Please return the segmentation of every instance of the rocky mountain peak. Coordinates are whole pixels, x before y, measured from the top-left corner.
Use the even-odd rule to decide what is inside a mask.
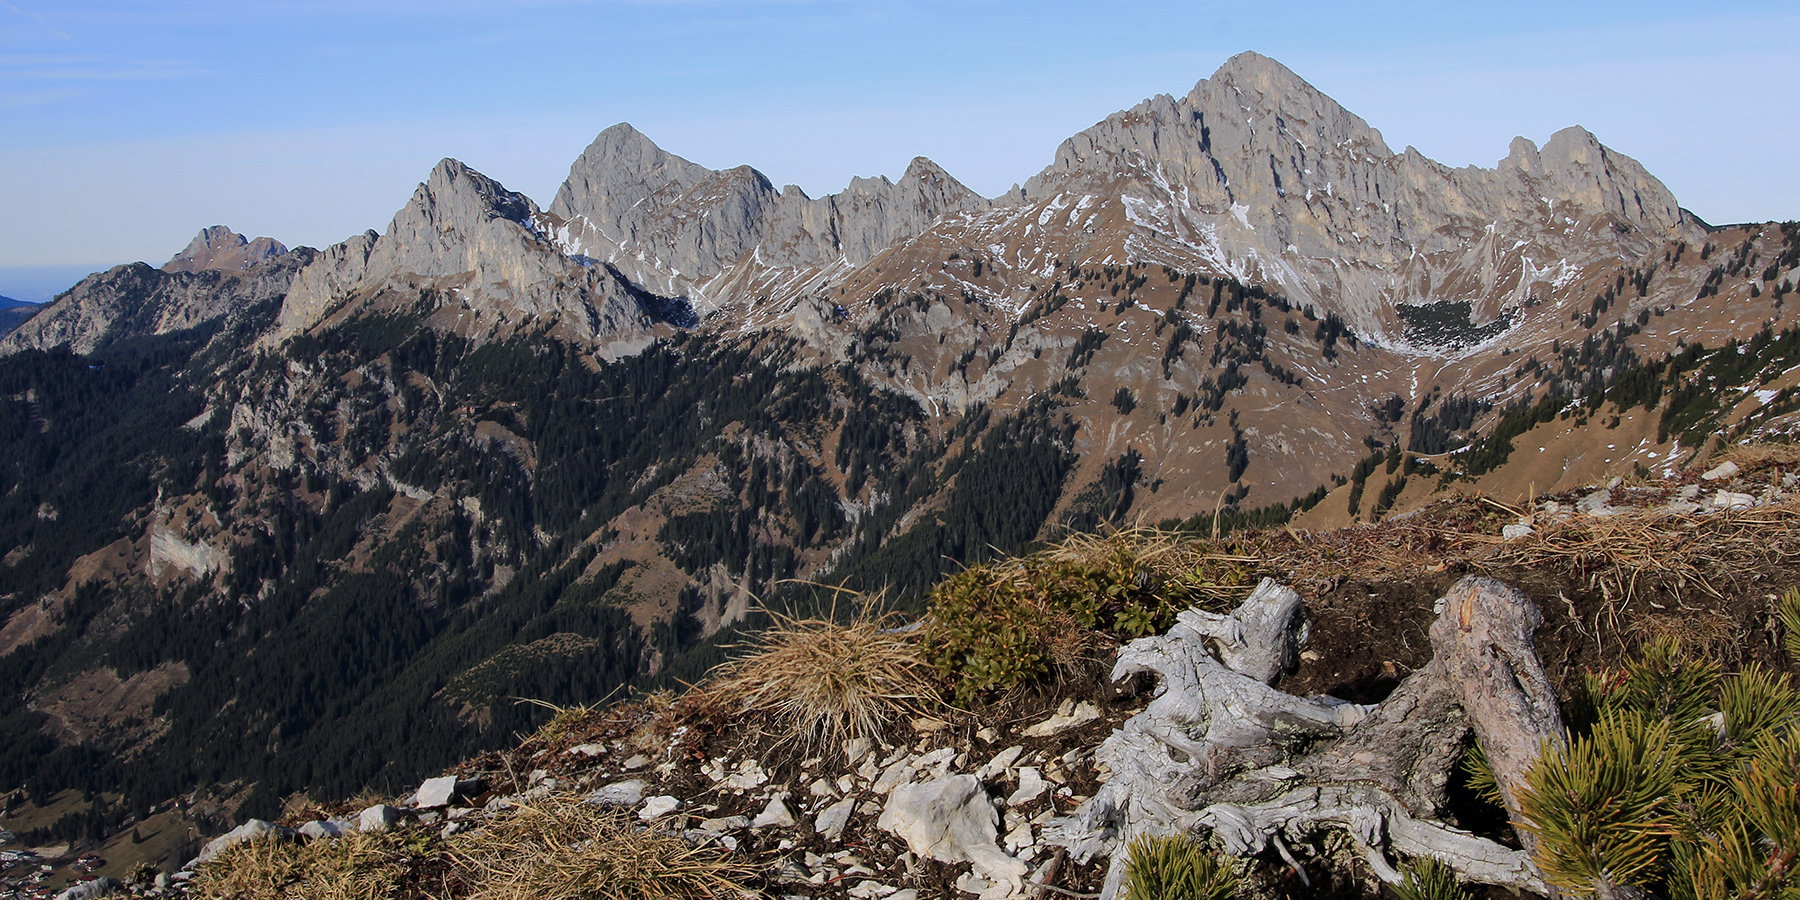
[[[1571,126],[1556,132],[1537,155],[1542,176],[1558,189],[1557,199],[1573,202],[1587,211],[1605,211],[1643,228],[1658,238],[1685,238],[1694,226],[1693,218],[1682,210],[1671,192],[1635,160],[1615,152],[1601,144],[1595,136],[1580,126]]]
[[[604,129],[571,165],[570,173],[547,211],[565,220],[580,216],[615,239],[627,231],[629,219],[634,212],[649,212],[641,207],[658,208],[689,190],[713,173],[704,167],[665,151],[626,122]]]
[[[646,309],[612,269],[570,252],[547,230],[551,222],[532,200],[452,158],[439,162],[392,220],[386,234],[365,233],[329,248],[294,280],[269,341],[278,341],[337,316],[404,311],[423,314],[435,326],[481,340],[508,335],[524,325],[546,328],[565,338],[593,345],[604,355],[617,345],[634,349],[644,342],[643,329],[667,310]]]
[[[405,247],[415,254],[421,249],[428,248],[454,254],[461,251],[463,243],[489,221],[498,219],[521,224],[529,223],[538,210],[535,204],[525,195],[507,190],[503,185],[456,160],[447,158],[439,162],[406,205],[392,220],[387,235],[395,240],[395,247]],[[432,275],[452,273],[423,269],[410,269],[417,274]]]
[[[164,272],[245,271],[264,261],[287,253],[287,247],[275,240],[265,236],[250,240],[225,225],[214,225],[201,230],[185,249],[172,258],[161,267]]]

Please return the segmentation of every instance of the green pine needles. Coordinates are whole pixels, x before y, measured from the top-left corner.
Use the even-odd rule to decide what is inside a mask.
[[[1124,900],[1226,900],[1236,894],[1241,880],[1240,863],[1223,859],[1187,835],[1160,837],[1142,835],[1130,844],[1124,887]]]
[[[1470,894],[1456,881],[1453,868],[1435,858],[1425,857],[1405,869],[1403,882],[1391,886],[1394,893],[1400,900],[1468,900]]]
[[[1621,671],[1587,679],[1587,695],[1572,711],[1566,749],[1549,744],[1520,792],[1522,828],[1538,837],[1537,864],[1547,881],[1573,895],[1618,896],[1623,887],[1678,900],[1800,897],[1800,695],[1789,678],[1755,666],[1727,675],[1714,662],[1688,657],[1674,640],[1653,643]],[[1800,593],[1792,604],[1800,612]]]

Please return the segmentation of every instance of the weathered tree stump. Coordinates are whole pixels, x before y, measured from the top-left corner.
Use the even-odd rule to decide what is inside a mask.
[[[1287,844],[1324,829],[1339,829],[1353,839],[1376,876],[1393,883],[1402,877],[1392,853],[1409,858],[1432,856],[1451,866],[1463,880],[1547,892],[1527,852],[1469,834],[1443,822],[1449,778],[1471,728],[1491,761],[1511,812],[1519,785],[1545,740],[1561,740],[1562,726],[1553,690],[1535,654],[1531,636],[1542,618],[1524,595],[1492,579],[1470,577],[1452,587],[1431,630],[1434,660],[1406,678],[1384,702],[1371,706],[1290,695],[1273,687],[1306,637],[1298,594],[1267,579],[1229,616],[1190,610],[1164,635],[1140,639],[1122,648],[1111,676],[1116,682],[1143,671],[1160,676],[1156,697],[1103,743],[1094,757],[1107,771],[1105,785],[1072,816],[1050,822],[1045,836],[1083,862],[1102,854],[1111,857],[1103,897],[1112,900],[1123,881],[1126,846],[1138,836],[1210,830],[1233,855],[1253,855],[1272,848],[1305,877]]]

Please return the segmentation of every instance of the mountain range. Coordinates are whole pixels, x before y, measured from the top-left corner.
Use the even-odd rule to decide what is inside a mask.
[[[0,295],[0,337],[13,330],[37,312],[40,307],[36,304],[20,301]]]
[[[1686,465],[1709,441],[1788,429],[1800,407],[1782,301],[1800,275],[1800,226],[1701,223],[1638,163],[1573,127],[1538,145],[1518,137],[1494,168],[1452,168],[1386,145],[1379,132],[1271,59],[1245,52],[1180,97],[1157,96],[1068,138],[1044,169],[995,199],[977,195],[928,159],[817,199],[746,166],[715,172],[665,151],[627,124],[606,128],[578,158],[547,208],[452,159],[439,163],[387,226],[317,251],[210,227],[160,269],[136,262],[87,277],[0,341],[0,671],[24,689],[0,702],[0,784],[113,791],[145,804],[205,785],[233,785],[233,809],[265,812],[294,790],[333,796],[404,782],[542,719],[516,696],[569,704],[697,676],[759,605],[807,610],[843,585],[912,611],[942,572],[1066,532],[1145,522],[1197,528],[1337,524],[1406,512],[1440,490],[1481,490],[1502,499]]]

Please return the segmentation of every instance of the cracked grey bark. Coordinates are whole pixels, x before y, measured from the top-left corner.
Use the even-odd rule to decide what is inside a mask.
[[[1112,679],[1150,671],[1161,678],[1155,698],[1096,750],[1096,761],[1111,770],[1103,787],[1072,816],[1051,822],[1044,835],[1083,862],[1102,854],[1111,857],[1103,897],[1114,898],[1123,882],[1126,846],[1138,836],[1211,830],[1230,853],[1247,856],[1272,848],[1298,870],[1287,843],[1323,829],[1339,829],[1352,837],[1377,876],[1391,882],[1401,878],[1395,859],[1433,856],[1452,866],[1463,880],[1547,892],[1527,853],[1464,832],[1442,821],[1449,775],[1472,725],[1484,748],[1506,760],[1496,773],[1511,799],[1543,740],[1562,734],[1554,694],[1530,644],[1539,613],[1523,595],[1492,579],[1466,578],[1451,589],[1432,634],[1435,657],[1376,707],[1294,696],[1271,687],[1306,637],[1297,594],[1267,578],[1235,612],[1223,616],[1190,609],[1167,634],[1134,641],[1121,650]]]

